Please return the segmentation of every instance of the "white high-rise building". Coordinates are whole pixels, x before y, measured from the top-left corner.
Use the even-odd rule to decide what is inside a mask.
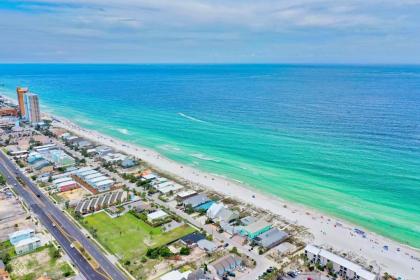
[[[29,93],[25,93],[24,97],[25,109],[25,119],[31,123],[32,124],[40,123],[41,121],[41,113],[39,107],[39,99],[37,94],[35,94],[28,92]]]

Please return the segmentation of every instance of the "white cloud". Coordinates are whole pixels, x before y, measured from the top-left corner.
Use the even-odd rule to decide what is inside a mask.
[[[265,53],[270,53],[276,44],[293,45],[306,51],[307,43],[326,42],[335,45],[355,36],[361,41],[364,36],[371,41],[383,42],[377,38],[391,35],[400,37],[409,36],[419,31],[419,22],[416,18],[419,0],[404,0],[400,1],[382,0],[350,0],[346,1],[334,0],[301,0],[287,1],[263,0],[259,1],[239,0],[102,0],[28,0],[15,2],[20,3],[15,10],[0,9],[0,35],[9,41],[20,45],[18,49],[32,48],[40,50],[36,53],[68,54],[93,55],[117,50],[128,54],[151,51],[151,46],[155,46],[152,52],[157,52],[161,49],[165,54],[186,51],[174,48],[191,48],[190,53],[197,53],[200,47],[203,52],[214,53],[214,48],[222,43],[227,47],[237,50],[238,54],[261,53],[257,48],[265,49]],[[7,47],[7,51],[13,56],[14,49]],[[327,46],[318,44],[328,52]],[[6,55],[4,51],[0,55],[0,59]],[[0,47],[0,51],[6,49],[5,45]],[[412,44],[418,44],[416,39]]]

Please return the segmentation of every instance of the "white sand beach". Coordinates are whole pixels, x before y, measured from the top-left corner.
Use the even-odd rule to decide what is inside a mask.
[[[371,265],[375,268],[381,266],[381,272],[387,272],[397,276],[405,277],[403,279],[420,280],[420,250],[404,245],[361,228],[366,234],[364,237],[355,233],[354,228],[359,227],[333,217],[329,217],[312,209],[282,200],[278,198],[258,191],[228,179],[200,171],[191,167],[180,164],[164,157],[153,150],[133,145],[78,126],[71,122],[60,118],[60,122],[55,124],[90,140],[112,147],[124,153],[138,157],[157,169],[182,178],[202,187],[213,190],[221,194],[272,212],[283,217],[288,221],[306,227],[313,236],[313,240],[306,240],[317,245],[332,248],[336,251],[344,252],[361,260],[367,265]],[[386,250],[383,246],[388,246]]]

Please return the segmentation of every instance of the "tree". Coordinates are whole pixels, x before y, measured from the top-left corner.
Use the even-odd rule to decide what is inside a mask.
[[[57,249],[53,247],[51,247],[50,252],[50,257],[53,259],[58,259],[60,256],[60,251]]]
[[[4,264],[8,264],[10,262],[11,258],[10,254],[7,252],[4,253],[0,255],[0,259],[2,260]]]
[[[188,204],[185,209],[185,211],[187,214],[191,214],[194,213],[194,209],[191,204]]]
[[[159,250],[159,255],[166,258],[167,257],[168,257],[172,255],[172,253],[168,247],[161,247]]]
[[[154,248],[153,250],[153,248],[149,248],[147,251],[146,256],[150,258],[151,259],[157,259],[159,255],[159,253],[158,249]]]
[[[326,267],[330,273],[331,272],[333,271],[333,263],[329,261],[328,261],[326,265]]]
[[[0,185],[5,185],[6,183],[6,181],[4,177],[0,174]]]
[[[182,247],[180,250],[180,254],[183,255],[189,255],[190,253],[190,248],[188,247]]]

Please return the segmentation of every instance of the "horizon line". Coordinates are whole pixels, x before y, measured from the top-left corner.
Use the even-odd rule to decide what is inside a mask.
[[[416,63],[384,62],[361,63],[334,62],[0,62],[0,65],[263,65],[306,66],[420,66],[420,62]]]

